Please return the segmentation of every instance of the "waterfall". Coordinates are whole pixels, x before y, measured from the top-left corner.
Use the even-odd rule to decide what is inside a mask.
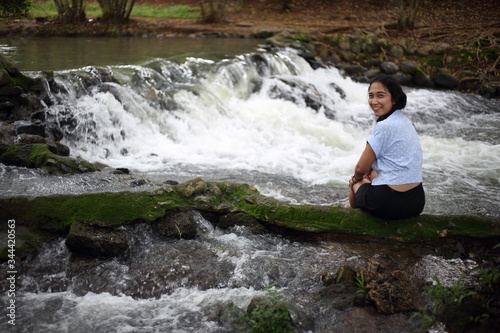
[[[334,68],[311,69],[307,62],[293,52],[284,50],[276,53],[250,53],[219,61],[191,58],[182,63],[161,59],[154,59],[141,65],[90,67],[58,72],[56,78],[60,91],[52,95],[55,104],[49,110],[65,133],[64,143],[70,147],[73,155],[114,167],[124,167],[149,176],[158,175],[187,178],[200,176],[207,179],[249,182],[264,193],[290,202],[343,205],[346,199],[346,183],[372,129],[375,121],[367,103],[367,85],[353,81]],[[424,153],[424,184],[429,198],[425,213],[462,213],[499,216],[498,201],[500,197],[500,102],[469,94],[406,88],[408,104],[404,111],[413,122],[419,133]]]

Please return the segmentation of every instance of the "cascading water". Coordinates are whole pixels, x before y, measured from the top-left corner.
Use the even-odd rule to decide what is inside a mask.
[[[420,258],[407,249],[391,245],[324,242],[313,244],[301,243],[271,235],[255,235],[244,227],[236,227],[225,231],[215,228],[194,211],[197,216],[199,235],[195,240],[162,240],[144,224],[126,228],[132,238],[130,250],[121,257],[110,260],[103,260],[72,257],[62,240],[47,244],[36,257],[29,258],[19,266],[19,290],[17,327],[21,328],[20,332],[193,332],[235,332],[239,331],[230,320],[224,321],[224,315],[230,314],[230,305],[245,310],[254,296],[265,296],[264,287],[275,286],[291,306],[296,328],[301,332],[342,332],[347,328],[353,332],[364,332],[363,325],[374,325],[373,332],[410,332],[408,324],[400,315],[379,317],[365,314],[364,320],[370,321],[358,327],[349,322],[349,312],[342,308],[350,305],[338,294],[329,296],[320,279],[321,271],[335,271],[343,264],[367,267],[369,258],[394,268],[413,271],[416,278],[430,282],[439,265],[438,275],[443,283],[454,280],[456,272],[468,273],[476,266],[471,262],[427,256]],[[7,298],[2,296],[0,302],[3,306]],[[9,328],[3,320],[0,327]]]
[[[367,103],[367,86],[344,77],[334,68],[313,69],[292,51],[247,54],[220,61],[191,58],[179,63],[160,58],[138,65],[81,68],[56,72],[55,78],[60,89],[53,92],[50,114],[65,133],[65,142],[71,149],[72,155],[114,167],[128,167],[134,179],[145,178],[145,183],[134,183],[108,172],[64,177],[39,175],[36,171],[0,166],[2,195],[38,195],[139,189],[172,180],[181,181],[197,177],[251,184],[267,195],[298,204],[344,205],[347,200],[347,182],[375,122]],[[194,240],[165,241],[160,239],[145,225],[127,228],[133,239],[130,252],[112,260],[73,258],[61,240],[46,245],[38,255],[27,259],[20,268],[18,332],[233,332],[234,325],[221,319],[230,304],[244,309],[253,297],[264,294],[262,289],[274,284],[294,308],[292,312],[298,331],[305,332],[362,332],[365,328],[349,320],[352,311],[337,310],[342,307],[325,294],[319,275],[324,271],[334,271],[344,264],[366,266],[369,257],[384,265],[412,272],[415,280],[430,282],[436,273],[445,285],[475,267],[474,262],[419,255],[399,245],[323,242],[308,244],[269,235],[254,235],[242,227],[221,231],[199,216],[200,236]],[[408,98],[406,113],[418,130],[424,152],[424,184],[427,195],[426,213],[500,216],[499,202],[500,196],[500,102],[466,94],[405,88]],[[396,315],[387,317],[365,316],[366,323],[380,332],[405,332],[408,322]],[[0,304],[3,308],[8,298],[2,294]],[[2,320],[0,330],[10,329]]]
[[[140,66],[90,67],[58,73],[56,79],[62,91],[52,96],[56,103],[49,110],[65,133],[65,143],[70,146],[73,155],[115,167],[126,167],[150,179],[162,180],[169,179],[184,180],[200,176],[207,180],[226,180],[250,183],[264,193],[290,202],[342,205],[346,202],[346,183],[374,125],[374,118],[367,104],[366,85],[346,79],[334,68],[312,70],[307,62],[292,52],[248,54],[217,62],[190,58],[181,64],[158,58]],[[500,102],[466,94],[406,88],[408,103],[405,112],[417,128],[424,151],[424,184],[428,198],[425,213],[440,214],[464,214],[500,216],[499,202],[500,196]]]

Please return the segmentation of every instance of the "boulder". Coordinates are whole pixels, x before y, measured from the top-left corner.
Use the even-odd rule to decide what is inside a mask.
[[[419,292],[412,285],[409,277],[407,273],[399,269],[388,274],[382,274],[376,279],[367,284],[369,299],[373,301],[378,312],[385,314],[392,314],[402,312],[421,311],[422,307],[422,301]]]
[[[67,247],[72,253],[84,256],[101,257],[110,257],[119,256],[126,252],[129,246],[129,235],[123,230],[115,228],[105,228],[81,222],[77,222],[73,224],[67,237],[65,243]]]
[[[432,88],[434,87],[434,83],[430,77],[422,70],[418,67],[417,70],[413,78],[416,85],[420,87],[428,88]]]
[[[458,79],[452,75],[445,69],[437,69],[432,78],[436,86],[450,89],[454,89],[458,87],[459,81],[459,79]]]
[[[413,77],[407,74],[401,73],[397,73],[392,76],[402,85],[408,86],[413,84]]]
[[[184,211],[174,211],[172,212],[168,212],[163,216],[156,220],[152,225],[154,230],[163,237],[173,239],[192,239],[196,237],[197,233],[197,225],[195,217],[192,213]]]
[[[408,61],[402,61],[400,65],[401,71],[406,74],[413,76],[416,73],[417,69],[419,66],[417,63]]]
[[[31,168],[42,168],[52,174],[58,174],[79,173],[96,171],[97,169],[93,164],[85,161],[55,154],[47,144],[35,143],[32,144],[17,143],[8,145],[2,154],[0,154],[0,163],[16,166]],[[64,145],[56,146],[56,150],[64,150]]]
[[[399,67],[395,63],[387,61],[386,62],[382,62],[381,66],[380,64],[380,69],[382,73],[389,74],[394,74],[399,71]]]
[[[405,51],[404,51],[403,47],[402,47],[398,45],[395,45],[391,46],[390,50],[389,50],[392,55],[393,56],[398,59],[403,57],[405,55]]]

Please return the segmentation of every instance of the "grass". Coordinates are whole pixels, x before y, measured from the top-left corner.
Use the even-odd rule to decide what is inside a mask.
[[[130,15],[134,17],[172,18],[177,19],[197,19],[201,17],[200,9],[197,7],[193,7],[182,5],[176,5],[170,6],[167,4],[155,6],[147,4],[135,4]],[[41,0],[32,2],[29,13],[34,16],[43,16],[53,18],[57,17],[58,13],[53,0]],[[84,8],[85,14],[89,17],[98,17],[102,15],[102,12],[97,1],[90,2],[86,1],[84,4]]]

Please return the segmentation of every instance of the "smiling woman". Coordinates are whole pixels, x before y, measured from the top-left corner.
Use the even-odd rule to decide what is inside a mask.
[[[422,185],[422,173],[423,155],[417,133],[413,125],[401,111],[406,105],[407,98],[400,85],[393,77],[383,75],[375,78],[369,86],[369,105],[378,119],[372,134],[368,139],[365,149],[356,166],[354,174],[349,182],[350,187],[349,200],[352,208],[360,208],[378,217],[392,219],[402,219],[419,215],[423,210],[425,203],[425,195]]]

